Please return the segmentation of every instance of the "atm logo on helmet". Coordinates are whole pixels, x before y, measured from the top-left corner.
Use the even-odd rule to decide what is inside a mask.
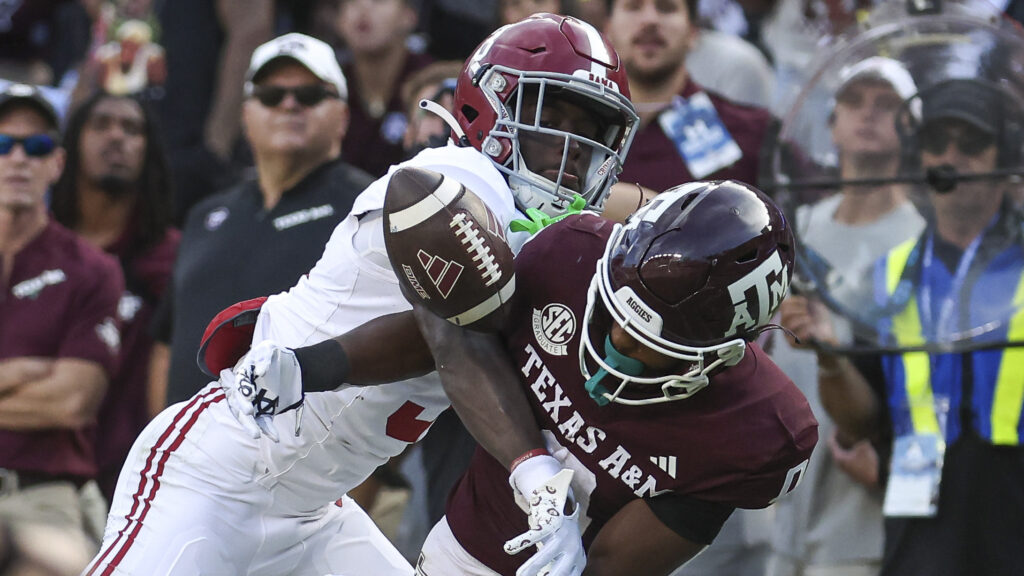
[[[782,263],[779,253],[775,251],[771,256],[751,272],[729,286],[728,290],[734,307],[734,315],[730,328],[724,336],[728,337],[736,334],[738,330],[749,330],[767,324],[782,300],[788,292],[789,278],[788,270]]]

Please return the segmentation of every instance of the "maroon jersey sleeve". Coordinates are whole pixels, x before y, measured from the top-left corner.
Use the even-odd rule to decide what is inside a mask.
[[[723,477],[726,481],[709,486],[703,497],[739,508],[753,509],[765,507],[794,489],[801,479],[818,438],[816,420],[805,397],[792,382],[756,344],[750,343],[747,348],[744,361],[714,378],[709,387],[747,389],[742,395],[733,399],[734,413],[715,430],[729,441],[718,444],[730,452],[742,473]]]

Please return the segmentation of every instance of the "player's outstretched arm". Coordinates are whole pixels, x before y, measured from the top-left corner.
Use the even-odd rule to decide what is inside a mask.
[[[545,445],[537,424],[527,402],[514,368],[498,336],[493,333],[475,332],[455,325],[435,315],[417,303],[413,308],[421,332],[433,355],[435,365],[450,401],[462,421],[480,444],[496,459],[508,469],[520,455],[536,449],[543,449]]]
[[[232,370],[222,370],[219,381],[227,396],[228,405],[236,418],[254,438],[265,434],[276,442],[278,437],[271,421],[276,414],[301,407],[305,393],[333,390],[343,385],[371,385],[402,380],[425,374],[433,370],[434,363],[428,347],[420,335],[415,319],[409,311],[379,317],[343,335],[311,346],[289,349],[271,341],[260,342],[241,358]]]
[[[630,574],[634,576],[659,576],[666,575],[698,554],[706,546],[682,536],[659,519],[646,500],[639,499],[631,502],[618,511],[600,530],[589,550],[587,567],[583,576],[600,576]]]
[[[512,555],[536,547],[536,552],[517,570],[517,576],[577,576],[582,573],[586,560],[577,518],[578,508],[571,498],[570,483],[574,472],[563,468],[558,460],[549,455],[515,369],[497,334],[476,332],[457,326],[437,316],[418,304],[413,305],[422,333],[432,352],[445,390],[456,412],[478,443],[510,471],[510,482],[518,502],[527,514],[530,530],[505,543],[505,551]]]

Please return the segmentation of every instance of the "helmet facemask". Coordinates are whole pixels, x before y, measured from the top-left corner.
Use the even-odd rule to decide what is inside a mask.
[[[715,345],[698,347],[670,341],[660,335],[661,317],[644,304],[631,288],[625,286],[615,291],[612,286],[610,268],[628,248],[622,241],[627,230],[619,226],[610,238],[589,288],[582,342],[579,353],[581,373],[588,379],[586,386],[592,397],[601,405],[611,402],[629,405],[655,404],[688,398],[709,384],[709,376],[722,369],[739,363],[746,351],[746,341],[739,337]],[[610,327],[613,322],[619,325],[636,341],[658,353],[678,360],[683,368],[675,373],[656,376],[644,375],[643,365],[630,358],[625,358],[610,345]]]
[[[497,168],[507,175],[518,206],[523,210],[535,208],[552,217],[564,213],[577,194],[586,200],[585,208],[600,211],[622,167],[638,119],[627,99],[617,92],[593,81],[566,74],[522,72],[496,65],[486,69],[479,78],[479,88],[498,112],[498,119],[482,145],[483,153],[493,157],[501,156],[509,144],[512,148],[507,160]],[[570,103],[579,107],[593,119],[596,129],[590,134],[578,134],[545,126],[542,120],[546,106],[554,100]],[[561,162],[557,169],[557,175],[540,173],[552,171],[553,167],[533,165],[523,154],[523,142],[541,137],[545,142],[534,141],[533,146],[560,147]],[[580,154],[578,182],[566,174],[571,154]],[[499,93],[507,89],[511,77],[518,86],[502,104]]]

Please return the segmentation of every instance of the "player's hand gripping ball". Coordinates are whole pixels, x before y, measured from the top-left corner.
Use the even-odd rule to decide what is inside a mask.
[[[385,246],[393,269],[407,299],[454,324],[481,331],[494,331],[501,327],[507,307],[503,305],[511,299],[515,289],[514,256],[505,238],[504,228],[498,219],[477,195],[456,180],[426,169],[407,167],[396,171],[389,181],[384,204],[384,228]]]

